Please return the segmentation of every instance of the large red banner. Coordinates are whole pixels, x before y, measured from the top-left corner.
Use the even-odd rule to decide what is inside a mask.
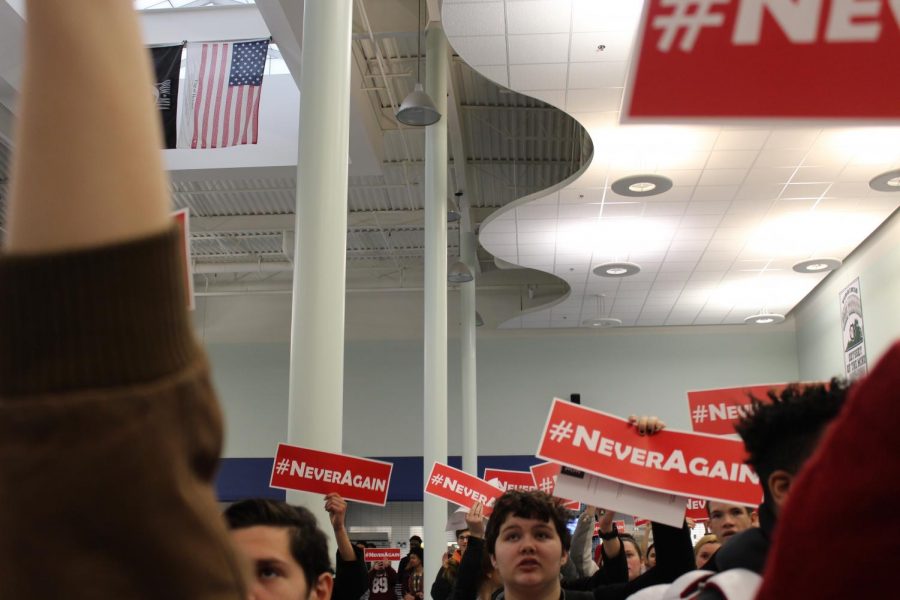
[[[321,451],[284,444],[279,444],[273,466],[270,483],[270,487],[326,494],[335,492],[348,500],[384,506],[386,503],[392,467],[392,463]]]
[[[496,485],[505,491],[512,490],[530,490],[537,489],[532,475],[530,471],[518,471],[489,468],[485,468],[483,475],[483,480],[493,483],[496,479]]]
[[[554,494],[557,478],[561,469],[561,465],[553,462],[545,462],[530,467],[531,474],[534,482],[534,487],[552,496],[559,497]],[[578,510],[581,502],[560,498],[563,502],[563,506],[570,510]]]
[[[476,502],[480,502],[484,505],[483,515],[489,516],[497,498],[505,491],[490,484],[485,481],[458,469],[436,462],[433,467],[426,483],[425,492],[452,502],[466,508],[471,508]]]
[[[401,550],[398,548],[366,548],[364,551],[364,562],[389,561],[397,561],[401,560]]]
[[[666,430],[651,436],[640,436],[627,420],[555,398],[546,423],[537,456],[609,479],[642,488],[690,497],[700,497],[747,505],[758,505],[762,494],[758,477],[749,465],[745,464],[746,454],[741,442],[717,436]]]
[[[697,120],[728,118],[789,118],[895,120],[900,116],[900,80],[886,75],[885,66],[900,54],[900,1],[888,0],[646,0],[625,105],[627,120]],[[877,82],[877,93],[872,92],[873,82]]]
[[[751,396],[765,402],[769,401],[768,394],[770,390],[779,394],[786,388],[788,384],[770,384],[695,391],[688,391],[687,395],[693,431],[712,434],[735,434],[734,426],[745,413],[746,407],[751,404]]]

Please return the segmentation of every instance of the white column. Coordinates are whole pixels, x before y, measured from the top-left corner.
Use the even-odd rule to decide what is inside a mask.
[[[346,248],[352,0],[305,1],[300,84],[299,151],[297,176],[296,239],[294,266],[290,361],[288,443],[333,452],[342,451],[342,432],[345,278]],[[325,534],[332,535],[322,496],[288,491],[288,502],[305,506],[314,511]]]
[[[438,122],[426,128],[425,191],[424,384],[424,477],[427,477],[435,460],[446,464],[448,454],[447,413],[447,177],[448,160],[447,139],[447,79],[448,51],[443,31],[438,24],[430,23],[426,40],[426,91],[442,116]],[[445,548],[447,511],[447,502],[426,494],[424,498],[424,538],[426,557],[427,581],[431,582],[441,565],[441,554]]]
[[[460,339],[460,348],[462,412],[462,458],[463,470],[473,475],[480,476],[477,470],[477,389],[476,366],[476,279],[459,285],[461,318]],[[476,243],[471,222],[469,207],[461,207],[460,234],[460,258],[476,277]]]

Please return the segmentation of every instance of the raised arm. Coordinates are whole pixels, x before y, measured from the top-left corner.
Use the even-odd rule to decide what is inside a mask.
[[[158,233],[169,227],[168,199],[162,167],[160,125],[152,105],[149,55],[143,45],[132,3],[126,0],[30,0],[27,4],[25,70],[11,188],[6,251],[12,253],[36,253],[96,246]]]

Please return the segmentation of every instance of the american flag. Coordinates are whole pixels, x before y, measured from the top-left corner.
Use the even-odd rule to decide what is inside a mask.
[[[178,148],[216,148],[257,143],[259,131],[258,125],[260,99],[269,41],[264,39],[239,42],[222,42],[188,43],[187,48],[187,80],[189,93],[185,95]]]

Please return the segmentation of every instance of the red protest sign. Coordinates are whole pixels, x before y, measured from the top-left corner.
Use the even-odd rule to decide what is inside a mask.
[[[561,469],[561,465],[551,462],[545,462],[530,467],[534,487],[554,497],[557,478]],[[570,510],[578,510],[580,507],[580,502],[559,498],[564,501],[563,506]]]
[[[706,500],[693,498],[688,498],[685,517],[693,520],[696,522],[707,521],[709,518],[706,508]]]
[[[546,423],[537,456],[625,484],[652,490],[690,497],[697,496],[746,505],[758,505],[761,499],[761,490],[758,477],[745,462],[746,454],[741,442],[717,436],[666,430],[651,436],[640,436],[626,420],[578,405],[555,399]]]
[[[505,491],[512,490],[532,490],[537,489],[531,472],[507,470],[491,468],[485,468],[483,475],[483,479]]]
[[[483,480],[455,468],[435,462],[426,484],[425,492],[452,502],[466,508],[470,508],[477,502],[481,502],[484,506],[483,516],[489,516],[497,497],[503,494],[503,490],[490,484]]]
[[[634,526],[636,527],[640,527],[649,523],[651,522],[647,519],[640,518],[636,516],[634,518]]]
[[[614,519],[613,524],[616,528],[617,532],[620,534],[624,534],[625,532],[625,521],[623,520],[615,520]]]
[[[382,561],[384,562],[401,560],[401,550],[398,548],[366,548],[364,551],[364,562],[371,562]]]
[[[324,494],[335,492],[341,495],[344,499],[384,506],[386,503],[392,467],[392,463],[292,446],[285,444],[279,444],[273,466],[270,483],[272,488],[289,489]]]
[[[810,2],[743,0],[646,0],[625,105],[628,120],[735,118],[791,118],[895,120],[900,116],[900,80],[884,77],[884,60],[900,53],[900,3],[893,1]],[[872,81],[879,81],[878,94],[871,94]]]
[[[751,404],[751,396],[760,400],[768,401],[767,395],[770,390],[780,394],[786,388],[788,384],[770,384],[695,391],[688,391],[687,395],[691,418],[692,431],[713,434],[735,434],[734,426],[743,415],[746,407]]]

